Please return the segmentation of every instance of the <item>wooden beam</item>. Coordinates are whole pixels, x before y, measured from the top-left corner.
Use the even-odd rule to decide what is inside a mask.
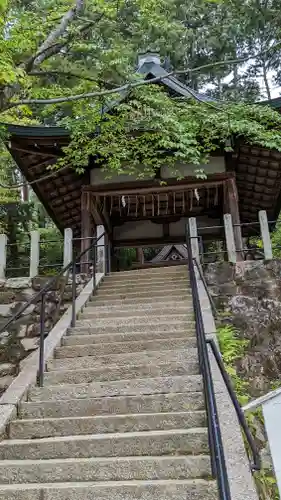
[[[119,190],[127,189],[133,190],[141,188],[153,188],[153,192],[158,189],[162,187],[159,180],[152,180],[144,181],[138,180],[140,181],[120,182],[103,184],[97,185],[93,185],[89,184],[84,186],[83,190],[95,192],[99,194],[103,193],[104,191],[108,192],[112,195]],[[181,180],[169,179],[165,180],[165,187],[181,186],[182,190],[187,184],[189,188],[191,187],[198,187],[195,185],[202,187],[211,183],[215,183],[215,185],[219,185],[223,183],[226,179],[233,178],[234,175],[233,172],[223,172],[225,173],[209,174],[207,179],[203,179],[199,181],[195,176],[188,176]]]
[[[129,183],[126,184],[126,188],[120,188],[120,187],[108,189],[109,188],[104,186],[102,191],[93,186],[84,187],[84,191],[89,191],[93,192],[96,196],[115,196],[130,195],[134,196],[137,194],[141,194],[160,193],[181,191],[193,189],[199,189],[205,187],[216,187],[223,184],[224,181],[207,181],[188,183],[181,184],[180,181],[177,184],[161,186],[158,184],[153,187],[141,187],[141,184],[132,188]]]
[[[95,201],[93,198],[91,193],[87,194],[91,197],[90,201],[91,207],[91,213],[93,218],[96,225],[103,225],[106,231],[109,235],[112,231],[111,222],[106,210],[106,207],[103,207],[103,211],[99,210]],[[88,193],[85,190],[84,193]]]
[[[15,151],[22,152],[34,155],[44,156],[48,156],[51,158],[58,158],[63,155],[60,155],[62,154],[52,152],[51,147],[50,150],[42,149],[43,148],[38,149],[30,147],[26,147],[16,144],[12,142],[11,146],[9,149],[10,151],[14,150]]]
[[[130,239],[126,239],[118,240],[114,239],[113,242],[115,248],[131,248],[142,247],[142,248],[154,246],[162,246],[170,244],[178,244],[176,243],[185,244],[185,235],[183,234],[179,236],[174,236],[154,238]],[[217,238],[218,240],[219,238],[223,239],[223,229],[215,233],[213,231],[212,233],[204,234],[204,240],[211,241]]]
[[[31,171],[35,170],[36,168],[40,168],[46,165],[48,165],[56,162],[56,158],[52,157],[49,158],[41,162],[37,162],[39,163],[29,165],[28,170]],[[45,173],[44,174],[45,176]]]

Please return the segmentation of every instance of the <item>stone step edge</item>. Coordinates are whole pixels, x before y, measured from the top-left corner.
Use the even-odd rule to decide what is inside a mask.
[[[23,490],[21,491],[36,489],[34,490],[51,489],[66,489],[95,488],[102,487],[107,488],[129,486],[153,486],[158,485],[169,486],[184,485],[182,486],[204,485],[211,483],[215,484],[215,480],[198,479],[172,480],[168,479],[166,480],[142,480],[120,481],[115,481],[79,482],[57,483],[30,483],[6,485],[2,484],[0,486],[0,491],[11,491]]]
[[[18,422],[21,424],[34,422],[37,423],[41,422],[70,421],[83,421],[91,419],[92,420],[100,420],[102,417],[106,420],[122,419],[138,417],[142,418],[149,417],[156,417],[175,416],[187,416],[195,414],[200,415],[206,415],[205,410],[195,410],[193,411],[188,411],[166,412],[144,413],[113,414],[95,415],[90,416],[66,417],[54,417],[22,419],[17,419],[9,423],[9,426],[13,425]],[[90,399],[95,399],[94,397]]]
[[[151,318],[157,323],[164,318],[164,322],[168,321],[168,319],[172,323],[181,319],[185,319],[187,322],[189,318],[194,318],[194,313],[189,311],[181,314],[179,313],[174,314],[174,312],[166,314],[158,314],[156,318]],[[133,318],[140,319],[149,318],[153,314],[147,315],[136,315],[126,316],[122,317],[122,316],[118,317],[114,316],[114,312],[112,317],[97,318],[100,323],[96,326],[101,327],[103,324],[103,322],[107,322],[109,320],[126,320]],[[85,316],[84,311],[78,314],[79,321],[83,321],[83,318],[86,322],[91,314]],[[95,317],[95,315],[92,316]]]
[[[144,336],[143,342],[144,340],[145,342],[146,336],[153,336],[154,332],[136,331],[138,332],[122,332],[106,333],[96,334],[98,333],[78,334],[82,330],[77,329],[79,330],[72,332],[71,329],[66,336],[62,337],[62,341],[68,340],[70,338],[77,338],[82,340],[84,338],[94,338],[98,337],[100,341],[95,343],[97,346],[101,343],[110,344],[108,343],[136,342],[143,340],[138,340],[140,335]],[[188,340],[192,338],[196,339],[195,330],[196,329],[192,329],[192,331],[187,331],[184,329],[180,330],[177,330],[173,333],[177,334],[186,335]],[[168,334],[169,330],[160,330],[154,333],[160,334],[156,337],[146,341],[155,340],[169,340],[169,338],[160,336],[163,335]],[[124,340],[113,342],[103,342],[109,337],[121,337],[123,334]],[[127,341],[125,337],[137,337],[133,340]],[[76,344],[79,345],[88,345],[87,344]],[[169,337],[172,339],[174,339],[174,337]],[[176,338],[183,338],[181,337],[175,337]],[[63,343],[62,346],[66,346]],[[75,343],[70,345],[76,345]],[[171,335],[171,331],[169,334]]]
[[[79,360],[80,364],[86,358],[88,362],[93,362],[97,365],[94,369],[98,369],[102,366],[105,366],[105,363],[99,361],[105,357],[114,356],[118,356],[117,361],[122,361],[132,356],[132,354],[139,356],[144,356],[145,353],[149,352],[150,354],[149,359],[153,359],[155,357],[155,353],[159,353],[159,349],[155,351],[138,351],[134,353],[130,353],[109,354],[97,356],[92,355],[86,356],[68,357],[58,358],[54,358],[47,360],[47,365],[47,371],[51,372],[56,371],[60,371],[62,368],[55,368],[57,361],[58,365],[71,362],[73,363],[73,360]],[[192,356],[192,359],[185,359],[185,362],[195,362],[195,359],[198,363],[198,348],[190,347],[188,351],[189,356]],[[186,356],[186,349],[182,348],[182,349],[170,349],[160,351],[163,355],[167,356],[172,353],[178,355],[184,353]],[[123,366],[122,362],[117,366]],[[53,367],[50,370],[49,367]],[[168,358],[168,363],[170,362]]]
[[[186,382],[190,381],[202,380],[202,376],[199,374],[186,374],[184,375],[173,375],[154,377],[145,377],[130,379],[119,379],[99,382],[95,382],[72,384],[65,383],[63,384],[59,384],[49,385],[45,387],[39,387],[35,386],[31,387],[28,392],[32,392],[34,389],[38,392],[42,391],[43,393],[45,389],[51,390],[58,387],[61,389],[64,388],[67,390],[67,388],[74,387],[78,389],[83,386],[105,385],[122,384],[131,383],[136,384],[142,381],[152,381],[157,383],[166,382],[169,380],[178,381],[183,378]],[[145,395],[153,395],[153,392]],[[165,392],[159,394],[167,394]],[[188,390],[186,394],[189,394]],[[197,390],[192,392],[198,392]]]
[[[122,462],[130,460],[133,462],[144,461],[144,460],[151,461],[155,460],[158,461],[162,461],[181,460],[186,458],[190,461],[191,460],[197,461],[203,458],[209,457],[208,454],[201,453],[197,455],[153,455],[128,456],[120,457],[102,457],[80,458],[82,457],[74,458],[62,458],[33,460],[31,459],[0,460],[0,467],[7,467],[12,465],[19,466],[23,464],[28,465],[33,465],[40,463],[40,465],[49,464],[71,463],[76,462],[74,463],[109,462]],[[39,484],[37,483],[26,483],[29,484]],[[0,483],[0,490],[2,486]]]
[[[132,303],[127,303],[114,305],[114,304],[110,302],[106,305],[99,305],[93,301],[89,302],[86,307],[86,310],[90,309],[99,310],[102,312],[104,312],[108,309],[114,308],[114,311],[119,309],[123,311],[130,310],[131,306],[137,307],[149,310],[178,307],[181,308],[185,307],[188,308],[192,308],[192,303],[191,299],[184,298],[182,299],[173,301],[171,300],[152,302],[154,301],[144,302],[139,303],[136,301],[132,301]]]
[[[169,399],[172,396],[184,396],[191,399],[195,395],[201,395],[201,392],[190,391],[192,392],[163,393],[165,394],[160,393],[149,395],[142,395],[138,396],[134,395],[121,395],[100,397],[100,396],[94,398],[80,399],[73,399],[63,400],[63,404],[67,404],[71,403],[75,404],[87,401],[92,401],[101,400],[109,402],[110,401],[114,401],[118,400],[131,398],[132,399],[143,399],[150,398],[153,396],[155,400],[159,397],[165,397]],[[62,402],[58,400],[45,400],[43,401],[22,401],[22,402],[19,408],[23,405],[26,407],[30,406],[38,406],[38,404],[42,405],[47,404],[56,405]],[[116,413],[116,415],[124,415],[124,413]],[[19,416],[18,420],[22,420]],[[169,412],[173,414],[175,412]]]
[[[131,342],[138,341],[139,337],[143,335],[145,340],[147,336],[152,336],[156,333],[160,335],[155,337],[155,340],[168,339],[164,336],[169,334],[172,335],[172,333],[166,330],[160,330],[156,332],[136,331],[130,332],[126,332],[100,333],[102,334],[95,333],[82,333],[78,333],[82,331],[79,329],[74,331],[72,330],[66,335],[62,338],[63,341],[73,338],[83,339],[84,337],[89,338],[93,338],[97,337],[100,342],[96,342],[97,345],[105,340],[110,337],[112,338],[116,337],[116,338],[124,336],[124,342],[127,342],[126,337],[133,337],[137,338]],[[182,330],[177,330],[173,332],[173,333],[182,335],[186,335],[188,340],[191,338],[196,338],[194,327],[189,329],[193,331],[188,331],[183,328]],[[104,342],[107,343],[119,343],[119,341],[114,342]],[[89,331],[86,328],[85,330],[87,332]],[[154,340],[153,338],[148,340]],[[161,335],[164,335],[162,338]],[[64,346],[64,344],[61,345]]]
[[[102,287],[98,289],[97,294],[92,296],[90,299],[90,301],[97,299],[102,299],[105,297],[118,298],[118,295],[124,295],[124,292],[114,292],[108,293],[110,292]],[[172,289],[173,293],[171,297],[183,296],[181,295],[183,294],[189,298],[193,296],[189,288],[185,286],[182,287],[177,287]],[[143,298],[143,296],[147,295],[147,289],[134,291],[136,290],[130,288],[130,290],[127,290],[125,294],[127,296],[124,298]],[[161,287],[156,289],[154,294],[148,298],[157,297],[161,298],[167,296],[167,292]]]
[[[116,433],[107,433],[84,435],[60,436],[55,436],[51,438],[20,439],[5,439],[0,442],[0,448],[6,446],[10,447],[14,445],[41,444],[53,442],[58,443],[68,441],[68,442],[77,440],[82,441],[95,440],[126,439],[132,439],[141,437],[175,435],[190,435],[199,434],[206,437],[207,431],[207,427],[193,427],[195,428],[185,429],[159,430]]]
[[[122,286],[126,286],[134,284],[135,285],[140,284],[140,285],[148,283],[155,283],[156,285],[161,284],[171,285],[172,282],[175,286],[178,283],[185,283],[188,285],[190,284],[190,280],[187,276],[181,275],[174,275],[167,277],[159,275],[160,276],[148,277],[142,277],[138,278],[134,281],[131,279],[114,280],[112,279],[105,279],[102,284],[103,288],[109,286],[115,286],[117,285]]]
[[[80,320],[78,325],[78,320],[77,322],[77,326],[73,327],[69,327],[66,336],[73,335],[75,335],[75,332],[84,331],[90,331],[92,327],[95,332],[93,335],[96,333],[96,327],[86,326],[81,325],[81,320]],[[97,335],[100,335],[129,334],[152,333],[150,331],[134,330],[135,331],[123,332],[117,332],[101,333],[97,333]],[[190,319],[183,322],[179,322],[175,323],[180,325],[184,327],[189,327],[189,325],[195,326],[195,321]],[[167,326],[167,322],[159,322],[157,323],[161,326]],[[137,324],[138,327],[142,326],[143,329],[143,325],[139,324]],[[181,331],[183,330],[179,330],[177,331]],[[167,330],[162,330],[165,331]]]
[[[113,364],[115,365],[107,365],[96,368],[90,368],[74,370],[74,372],[81,375],[85,372],[88,374],[94,374],[110,370],[121,370],[125,367],[123,365],[119,365]],[[188,369],[190,364],[195,364],[193,359],[190,363],[188,360],[184,362],[182,361],[172,361],[168,363],[163,361],[159,362],[154,365],[157,368],[164,368],[167,366],[171,366],[175,368],[179,367]],[[58,374],[66,376],[69,374],[73,375],[73,370],[67,369],[60,370],[53,370],[45,371],[44,374],[45,377],[51,374],[55,376],[54,374]],[[128,368],[130,371],[139,370],[147,366],[144,364],[137,364],[135,365],[130,365]],[[121,378],[119,379],[115,379],[122,381],[125,379]],[[147,378],[146,376],[142,378]],[[112,379],[107,380],[111,381]]]
[[[80,344],[62,345],[57,347],[55,351],[67,350],[71,350],[77,348],[83,348],[88,347],[93,345],[98,346],[101,344],[106,347],[111,346],[113,347],[117,345],[124,344],[128,344],[131,346],[135,346],[144,343],[152,343],[148,345],[150,346],[154,343],[160,343],[160,345],[165,342],[171,342],[182,341],[186,340],[187,345],[191,338],[196,340],[196,336],[194,334],[193,337],[187,336],[187,338],[174,336],[170,338],[161,338],[138,340],[132,340],[116,342],[102,342],[90,344]],[[86,337],[85,335],[81,335],[77,337],[82,338],[82,339]],[[140,350],[135,352],[141,352]],[[188,345],[185,347],[188,348]],[[75,337],[77,336],[72,336]],[[148,349],[143,349],[146,350]],[[114,355],[114,350],[113,353]],[[131,351],[134,352],[136,351]]]

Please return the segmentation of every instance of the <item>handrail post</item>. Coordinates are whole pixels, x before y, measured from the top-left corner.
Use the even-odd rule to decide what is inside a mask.
[[[191,248],[192,256],[200,261],[199,243],[198,238],[197,225],[196,218],[192,217],[188,219],[188,225],[190,242]]]
[[[6,264],[7,254],[7,235],[5,234],[0,234],[0,279],[5,279]]]
[[[106,274],[110,274],[111,270],[111,243],[109,235],[107,233],[106,238],[106,266],[107,264],[106,270]]]
[[[75,258],[74,258],[72,266],[72,312],[71,327],[75,327],[76,323],[76,262]]]
[[[96,242],[93,247],[93,251],[92,268],[93,268],[92,270],[93,288],[93,294],[95,294],[96,288],[96,272],[97,254],[97,242]]]
[[[31,237],[30,242],[30,278],[33,278],[38,275],[39,264],[40,254],[40,234],[38,230],[34,230],[36,231],[31,231],[30,236]]]
[[[71,263],[73,256],[73,240],[73,232],[71,228],[66,228],[64,231],[64,250],[63,263],[63,267],[65,267],[70,263]]]
[[[105,274],[106,272],[106,262],[105,241],[105,235],[104,226],[102,225],[98,225],[96,229],[96,235],[98,239],[99,237],[99,242],[97,246],[97,271]]]
[[[43,388],[44,378],[44,353],[45,331],[45,301],[46,295],[44,292],[41,297],[40,312],[40,336],[39,357],[39,366],[38,381],[38,385]]]
[[[213,314],[216,319],[217,315],[217,310],[213,299],[211,295],[205,278],[201,267],[196,258],[193,259],[199,274],[201,280],[203,284],[208,298],[210,303]]]
[[[234,264],[236,264],[237,259],[235,242],[233,225],[232,222],[232,218],[231,214],[224,214],[224,225],[226,242],[228,258],[228,261]]]
[[[57,281],[59,277],[65,276],[69,271],[72,268],[75,277],[76,275],[76,268],[73,267],[75,263],[72,261],[65,267],[55,276],[48,281],[38,293],[37,293],[29,300],[11,317],[7,321],[4,325],[0,326],[0,333],[4,332],[12,323],[20,318],[26,310],[32,303],[36,303],[42,301],[41,307],[40,318],[40,323],[41,325],[40,332],[44,337],[44,330],[43,325],[45,322],[45,312],[43,307],[45,304],[45,295]],[[88,247],[82,252],[79,255],[76,259],[76,263],[81,262],[81,258],[87,253],[94,249],[93,262],[93,289],[96,290],[96,249],[98,241],[103,237],[105,233],[98,238],[93,239]],[[41,347],[42,351],[41,356],[44,363],[44,343],[41,342]],[[76,277],[74,282],[76,285]],[[74,302],[74,308],[75,306],[75,300]],[[75,309],[73,313],[74,315]],[[76,289],[75,292],[76,295]]]
[[[267,214],[265,210],[261,210],[263,211],[259,211],[259,218],[261,235],[263,243],[264,255],[265,260],[268,261],[273,259],[272,247],[269,229]]]

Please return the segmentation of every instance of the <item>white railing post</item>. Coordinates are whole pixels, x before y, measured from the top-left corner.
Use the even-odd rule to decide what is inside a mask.
[[[228,257],[228,261],[235,264],[237,260],[235,241],[231,214],[224,214],[224,225],[226,242]]]
[[[31,231],[30,236],[31,237],[30,244],[30,278],[32,278],[38,275],[39,267],[40,244],[40,234],[38,230],[33,230],[35,231]]]
[[[252,412],[261,407],[264,419],[264,424],[267,437],[275,474],[279,495],[281,495],[281,432],[279,427],[281,416],[281,388],[278,388],[246,404],[242,409],[245,412]]]
[[[7,236],[4,234],[0,234],[0,279],[5,279],[6,262],[7,256]]]
[[[269,229],[267,214],[265,210],[261,210],[263,211],[259,211],[259,218],[261,234],[262,239],[263,243],[264,255],[265,260],[272,260],[273,258],[272,247]]]
[[[281,494],[281,434],[279,424],[280,426],[281,410],[281,393],[279,395],[271,399],[264,403],[262,407],[264,419],[265,427],[272,459],[275,474],[278,488],[279,494]]]
[[[97,243],[97,272],[103,273],[104,275],[106,271],[105,266],[105,237],[103,236]],[[104,226],[102,225],[98,225],[96,229],[96,235],[98,239],[104,232]]]
[[[66,228],[64,231],[64,248],[63,263],[63,267],[65,267],[72,261],[73,253],[73,232],[71,228]]]
[[[189,234],[188,236],[190,237],[191,241],[192,257],[197,259],[198,263],[200,261],[200,257],[199,248],[198,238],[197,225],[196,218],[193,217],[188,219]]]

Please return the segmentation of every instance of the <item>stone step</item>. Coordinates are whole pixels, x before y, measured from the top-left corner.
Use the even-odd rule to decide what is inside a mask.
[[[139,297],[134,291],[131,295],[127,295],[122,300],[122,293],[120,296],[112,294],[100,296],[100,294],[94,295],[90,300],[88,305],[94,307],[102,307],[112,305],[112,307],[120,307],[137,304],[151,304],[149,303],[158,304],[165,304],[169,302],[177,303],[183,301],[187,301],[192,303],[192,295],[186,293],[186,290],[182,290],[184,291],[172,295],[171,296],[169,292],[169,298],[167,298],[167,293],[163,293],[163,295],[147,296],[146,291],[142,296],[140,293]]]
[[[114,414],[119,415],[133,413],[167,413],[204,410],[204,398],[202,392],[184,393],[155,394],[146,396],[127,396],[80,399],[64,401],[32,402],[22,402],[19,407],[19,417],[23,419],[56,418],[73,417]]]
[[[181,297],[176,300],[174,300],[166,296],[166,298],[162,298],[159,302],[159,300],[150,299],[145,302],[139,300],[134,299],[128,303],[124,303],[116,304],[112,302],[108,302],[104,305],[101,305],[93,300],[89,302],[85,310],[85,311],[90,310],[98,314],[108,313],[109,308],[116,312],[125,312],[129,311],[132,307],[136,310],[142,310],[147,311],[151,310],[166,309],[182,308],[186,307],[191,309],[193,306],[192,298]],[[96,298],[94,295],[92,299]]]
[[[70,332],[62,340],[62,346],[67,346],[93,344],[122,343],[126,342],[158,340],[170,339],[174,337],[179,338],[185,338],[189,346],[196,341],[194,329],[191,328],[187,330],[177,331],[172,336],[169,330],[165,331],[137,332],[117,333],[110,334],[89,334],[88,332],[82,333],[78,331]]]
[[[137,365],[126,366],[110,365],[102,366],[98,369],[74,370],[61,370],[46,372],[44,374],[44,386],[48,385],[63,384],[67,383],[72,384],[90,383],[93,382],[114,380],[142,378],[149,377],[159,377],[183,375],[195,375],[199,373],[199,364],[193,362],[189,363],[188,360],[184,362],[171,362],[167,363],[163,362],[147,365],[146,363]]]
[[[50,479],[54,482],[72,482],[76,480],[80,482],[95,481],[118,481],[141,480],[156,480],[201,478],[205,478],[211,475],[210,459],[208,455],[200,455],[196,456],[181,456],[173,457],[167,456],[159,457],[155,456],[116,458],[80,458],[64,460],[58,459],[36,461],[32,460],[0,461],[0,484],[23,483],[48,483]]]
[[[191,429],[180,429],[153,431],[134,432],[107,434],[54,437],[51,438],[15,440],[4,440],[0,442],[0,460],[19,460],[23,458],[27,459],[36,460],[58,458],[82,458],[105,457],[121,457],[149,455],[149,456],[170,455],[202,454],[209,452],[207,428],[193,428]]]
[[[147,289],[135,290],[135,287],[131,287],[126,289],[117,291],[105,289],[101,286],[98,290],[96,295],[93,296],[91,300],[93,301],[105,301],[109,302],[117,300],[127,300],[131,301],[135,299],[140,300],[145,299],[149,301],[157,299],[162,299],[167,297],[167,290],[161,286],[156,288],[154,290],[150,288],[148,293]],[[173,287],[169,287],[169,297],[183,297],[185,296],[190,297],[192,296],[189,288],[185,285]]]
[[[146,351],[134,353],[127,353],[107,355],[98,357],[94,356],[88,356],[76,358],[55,358],[47,361],[47,371],[58,370],[96,369],[103,367],[101,366],[112,364],[122,366],[130,366],[138,364],[143,364],[152,365],[159,362],[164,362],[168,363],[173,361],[180,362],[187,362],[196,366],[198,365],[198,356],[197,349],[191,348],[190,349],[172,350],[166,350],[161,352],[153,351]]]
[[[28,401],[44,401],[78,399],[101,397],[124,396],[133,396],[155,394],[160,393],[195,392],[203,390],[201,375],[189,375],[185,376],[176,376],[123,380],[103,382],[98,382],[87,384],[68,384],[43,387],[35,387],[30,389],[28,395]]]
[[[100,321],[109,320],[123,319],[139,316],[143,317],[156,316],[154,317],[182,314],[193,314],[193,307],[190,303],[182,301],[182,303],[178,303],[172,306],[163,304],[159,304],[156,306],[152,304],[139,305],[136,303],[130,307],[122,308],[119,307],[115,308],[110,305],[105,308],[101,308],[88,306],[76,317],[85,319],[90,318]]]
[[[132,282],[136,283],[143,280],[159,280],[157,279],[169,280],[179,278],[183,278],[189,280],[189,274],[187,268],[182,267],[181,269],[175,269],[163,271],[147,272],[131,272],[113,273],[105,277],[105,282],[116,282],[116,283],[125,281]]]
[[[135,269],[126,271],[116,272],[111,273],[108,275],[108,279],[121,279],[129,277],[135,279],[142,276],[155,276],[159,274],[161,275],[172,274],[182,273],[187,275],[189,274],[188,270],[188,266],[186,265],[164,266],[151,268],[141,269]]]
[[[169,339],[158,339],[148,340],[108,343],[99,344],[73,345],[56,348],[55,353],[55,358],[72,358],[90,356],[101,356],[111,354],[134,353],[144,351],[159,351],[175,349],[179,349],[196,348],[196,341],[191,343],[190,339],[173,337]]]
[[[155,315],[155,313],[146,314],[142,314],[141,312],[134,314],[134,311],[132,309],[131,315],[126,317],[116,317],[114,316],[105,318],[99,318],[88,315],[82,314],[81,323],[79,322],[80,325],[93,327],[93,325],[97,328],[104,328],[114,326],[115,328],[119,326],[126,326],[135,327],[135,325],[141,325],[145,326],[148,324],[153,325],[166,322],[167,326],[176,323],[188,321],[193,320],[194,316],[192,311],[188,312],[179,313],[171,312],[171,314],[159,314]]]
[[[202,479],[191,480],[163,480],[141,481],[124,481],[87,482],[51,483],[23,484],[4,485],[0,486],[0,500],[104,500],[144,500],[184,500],[217,500],[218,496],[216,482]]]
[[[190,289],[190,285],[189,280],[185,277],[172,277],[168,279],[159,277],[157,278],[150,278],[140,279],[136,281],[130,280],[123,280],[119,282],[107,280],[103,280],[102,286],[103,290],[113,291],[119,291],[119,293],[124,290],[129,289],[133,286],[135,291],[146,289],[149,291],[150,289],[154,290],[160,288],[165,288],[167,292],[172,288],[182,288],[186,287],[186,291]]]
[[[137,432],[152,430],[179,429],[181,428],[186,429],[194,427],[202,427],[206,426],[206,415],[204,411],[196,411],[192,412],[181,412],[167,413],[143,414],[139,413],[126,415],[109,415],[82,417],[73,417],[42,419],[15,420],[10,423],[8,431],[8,435],[10,439],[24,439],[45,438],[57,436],[80,435],[86,434]]]
[[[131,306],[137,307],[139,309],[157,309],[161,308],[163,309],[167,307],[170,309],[176,307],[192,306],[192,299],[191,295],[187,296],[180,295],[175,299],[166,295],[166,297],[149,298],[147,297],[145,303],[143,299],[137,299],[135,298],[128,303],[123,303],[117,304],[110,301],[103,305],[98,302],[95,298],[97,298],[94,294],[87,306],[87,309],[94,309],[100,311],[100,312],[105,311],[111,307],[115,310],[114,311],[130,309]]]
[[[193,319],[189,319],[187,322],[182,320],[169,323],[161,321],[157,321],[157,324],[153,319],[151,323],[141,324],[129,325],[123,324],[125,325],[96,326],[96,322],[86,320],[86,325],[83,320],[78,320],[75,327],[69,329],[68,333],[76,335],[78,333],[80,335],[87,334],[107,334],[122,333],[142,332],[148,332],[169,331],[173,336],[173,333],[178,331],[187,330],[191,328],[195,329],[195,323]]]

